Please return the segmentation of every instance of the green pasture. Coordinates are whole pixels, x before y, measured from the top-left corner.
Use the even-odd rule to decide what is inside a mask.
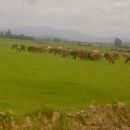
[[[124,63],[124,59],[120,58],[114,65],[109,63],[104,58],[100,62],[88,61],[89,60],[83,61],[79,59],[74,60],[70,58],[63,58],[60,56],[56,56],[44,54],[34,54],[26,52],[17,53],[16,51],[11,49],[12,44],[24,44],[28,46],[38,43],[35,41],[24,41],[20,40],[0,39],[0,110],[7,109],[11,109],[15,112],[20,114],[47,104],[51,105],[57,108],[60,108],[65,110],[70,109],[75,109],[84,107],[90,104],[94,99],[96,103],[102,104],[111,102],[114,100],[119,100],[127,102],[130,106],[130,63],[125,65]],[[98,47],[78,46],[84,49],[98,49],[106,51],[110,51],[110,47]],[[61,44],[62,45],[51,43],[50,46],[58,46],[73,47],[77,48],[77,45]]]

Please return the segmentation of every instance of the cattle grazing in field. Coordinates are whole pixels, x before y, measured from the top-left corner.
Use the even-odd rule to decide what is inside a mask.
[[[119,59],[119,54],[115,52],[108,52],[104,53],[104,58],[105,56],[106,60],[110,61],[108,62],[114,64],[115,62],[115,60]]]
[[[55,48],[55,50],[54,55],[58,54],[61,55],[63,53],[64,49],[63,47],[59,47]]]
[[[105,56],[106,60],[110,61],[108,62],[114,64],[115,63],[115,59],[113,55],[111,54],[113,53],[104,53],[104,58]]]
[[[27,48],[28,53],[29,52],[33,52],[34,50],[34,48],[30,46],[30,47]]]
[[[12,47],[12,49],[16,49],[16,53],[17,52],[25,51],[26,48],[25,45],[23,45],[13,44]]]
[[[112,54],[114,58],[114,59],[118,59],[119,58],[119,54],[116,52],[112,52]]]
[[[76,59],[77,55],[77,50],[75,49],[69,49],[69,53],[72,58],[72,59]]]
[[[123,53],[122,55],[125,59],[129,56],[128,55],[127,53]]]
[[[43,48],[38,46],[39,47],[35,46],[29,46],[27,49],[28,52],[35,52],[42,53],[44,49]]]
[[[101,52],[97,50],[92,50],[94,51],[89,51],[88,54],[88,59],[92,60],[93,61],[100,61],[100,60],[102,56],[102,52]]]
[[[126,57],[125,62],[126,65],[130,60],[130,56],[128,57]]]
[[[16,52],[21,52],[21,46],[19,45],[17,45],[16,50]]]
[[[12,49],[16,49],[17,45],[18,44],[13,44],[12,47]]]
[[[28,52],[37,53],[53,54],[55,57],[55,55],[59,55],[63,57],[71,57],[73,59],[78,59],[78,58],[82,60],[86,60],[86,61],[88,60],[98,62],[104,57],[110,64],[114,64],[116,60],[120,58],[120,53],[114,50],[114,51],[107,52],[103,52],[98,50],[88,50],[73,48],[54,47],[53,47],[46,45],[38,45],[36,46],[29,46],[27,49]],[[25,51],[26,49],[25,45],[14,44],[13,46],[12,44],[12,49],[16,49],[16,53],[17,52]],[[129,62],[130,60],[130,55],[129,57],[127,52],[125,53],[121,54],[125,59],[125,64]]]
[[[21,51],[25,51],[26,48],[25,45],[21,45]]]
[[[86,60],[88,57],[88,51],[84,50],[78,50],[78,57],[82,60]]]

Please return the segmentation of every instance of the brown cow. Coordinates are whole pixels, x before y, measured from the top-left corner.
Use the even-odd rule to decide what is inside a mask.
[[[12,49],[16,49],[17,52],[25,51],[26,47],[25,49],[25,45],[20,45],[14,44],[13,46],[12,44]]]
[[[102,52],[95,50],[93,51],[88,52],[88,58],[91,60],[96,61],[100,61],[100,60],[102,56]]]
[[[115,63],[115,59],[113,55],[111,54],[113,53],[104,53],[104,58],[105,56],[106,60],[110,61],[108,62],[114,64]]]
[[[128,57],[126,57],[125,64],[127,64],[130,60],[130,56]]]
[[[16,49],[17,45],[18,44],[13,44],[11,48],[14,49]]]

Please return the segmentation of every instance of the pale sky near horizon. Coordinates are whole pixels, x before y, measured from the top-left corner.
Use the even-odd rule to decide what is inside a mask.
[[[11,28],[17,26],[24,26],[28,25],[35,26],[40,26],[45,25],[50,27],[69,30],[73,30],[88,34],[90,34],[98,36],[114,36],[129,37],[130,31],[130,0],[0,0],[0,27],[7,27]]]

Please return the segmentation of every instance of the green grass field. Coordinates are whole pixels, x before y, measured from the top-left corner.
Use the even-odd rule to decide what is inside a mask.
[[[130,105],[130,64],[125,65],[122,58],[116,62],[117,63],[113,65],[109,64],[104,58],[101,62],[83,61],[79,60],[81,59],[73,60],[70,58],[62,58],[61,56],[57,56],[41,54],[34,54],[26,52],[22,53],[16,53],[16,51],[11,49],[12,44],[22,43],[28,45],[34,44],[35,42],[28,41],[12,40],[8,40],[0,39],[0,110],[7,109],[11,109],[15,112],[19,114],[19,113],[23,113],[41,106],[45,104],[49,104],[55,107],[63,109],[75,109],[79,108],[84,107],[89,104],[94,100],[98,103],[102,104],[111,102],[115,99],[125,101]],[[104,49],[109,51],[109,47],[97,47],[101,50]],[[92,46],[87,49],[94,49]],[[69,47],[69,45],[66,46]]]

